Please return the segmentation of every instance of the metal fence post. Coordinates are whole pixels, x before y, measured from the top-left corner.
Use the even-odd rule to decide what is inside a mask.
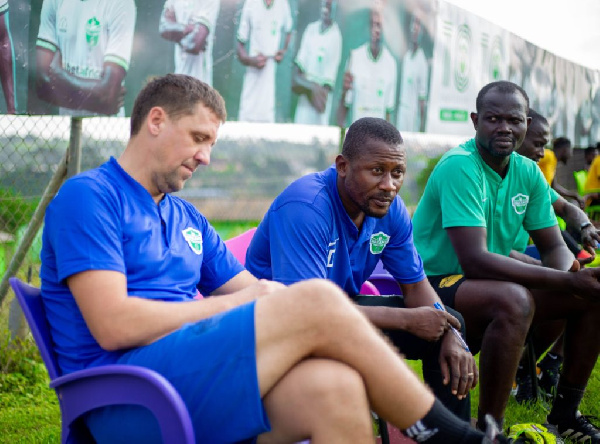
[[[47,186],[37,207],[27,227],[26,231],[13,256],[0,283],[0,307],[1,307],[8,291],[8,281],[9,277],[15,275],[20,267],[39,229],[43,222],[46,208],[55,195],[66,178],[79,172],[81,163],[81,142],[82,118],[72,118],[71,122],[69,146],[50,181]],[[14,313],[15,310],[20,310],[17,304],[11,304],[9,313],[11,337],[20,336],[19,332],[24,330],[18,325],[23,321],[22,313]],[[15,319],[22,319],[17,323]]]

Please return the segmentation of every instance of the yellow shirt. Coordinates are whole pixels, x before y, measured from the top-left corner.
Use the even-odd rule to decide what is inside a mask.
[[[592,163],[588,172],[584,190],[587,193],[594,192],[598,192],[600,189],[600,155],[595,157]]]
[[[547,182],[551,185],[556,173],[557,165],[557,159],[553,151],[546,148],[544,151],[544,157],[539,161],[538,165],[542,172]]]

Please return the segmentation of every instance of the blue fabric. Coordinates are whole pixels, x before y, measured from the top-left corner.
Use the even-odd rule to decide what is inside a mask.
[[[203,321],[188,325],[150,345],[123,354],[117,363],[143,366],[154,370],[166,377],[180,394],[188,408],[194,427],[197,443],[233,443],[269,431],[271,427],[261,402],[256,366],[254,323],[254,301]],[[132,407],[111,407],[88,415],[86,423],[98,443],[161,442],[157,424],[146,409]]]
[[[409,284],[419,282],[425,278],[421,259],[413,245],[410,215],[401,199],[396,197],[387,215],[380,219],[366,216],[360,232],[349,217],[340,199],[336,185],[337,173],[334,165],[325,171],[304,176],[291,184],[276,198],[259,226],[247,251],[246,268],[257,277],[276,280],[288,284],[310,278],[326,278],[338,284],[351,296],[358,294],[362,285],[372,273],[379,259],[398,282]],[[378,239],[385,239],[387,235],[389,239],[380,252],[371,246]]]
[[[89,270],[112,270],[127,274],[128,295],[146,298],[182,302],[191,300],[199,291],[206,296],[243,270],[205,218],[189,203],[167,194],[158,206],[147,191],[121,168],[115,159],[111,159],[100,167],[70,178],[62,187],[47,209],[43,237],[41,278],[42,282],[42,295],[56,348],[60,368],[66,373],[91,366],[117,362],[122,352],[107,352],[100,347],[90,333],[70,291],[65,282],[66,278],[76,273]],[[190,234],[196,233],[196,243]]]

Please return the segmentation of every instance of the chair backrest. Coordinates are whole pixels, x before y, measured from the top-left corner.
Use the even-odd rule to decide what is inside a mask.
[[[254,234],[257,228],[255,227],[239,235],[229,239],[225,241],[227,247],[241,264],[245,265],[246,252],[248,248]]]
[[[573,173],[579,195],[583,196],[586,194],[585,191],[585,185],[587,178],[587,174],[589,173],[585,170],[581,170],[577,171],[574,171]]]
[[[380,260],[376,266],[368,281],[373,284],[381,295],[402,295],[402,291],[397,281],[393,277],[383,266],[382,262]]]
[[[61,375],[58,364],[51,337],[50,327],[47,320],[40,289],[30,285],[12,276],[9,282],[22,309],[42,358],[52,381]]]

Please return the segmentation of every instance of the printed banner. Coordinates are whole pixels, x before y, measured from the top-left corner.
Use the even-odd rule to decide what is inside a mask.
[[[565,135],[581,147],[597,142],[600,136],[600,72],[566,61],[444,0],[199,0],[0,0],[0,79],[2,86],[0,113],[129,116],[136,95],[149,78],[171,72],[186,73],[212,84],[225,97],[229,120],[347,126],[356,118],[367,115],[385,118],[396,124],[400,131],[472,136],[473,131],[469,115],[474,110],[477,91],[492,80],[509,79],[526,88],[533,106],[550,119],[555,135]]]

